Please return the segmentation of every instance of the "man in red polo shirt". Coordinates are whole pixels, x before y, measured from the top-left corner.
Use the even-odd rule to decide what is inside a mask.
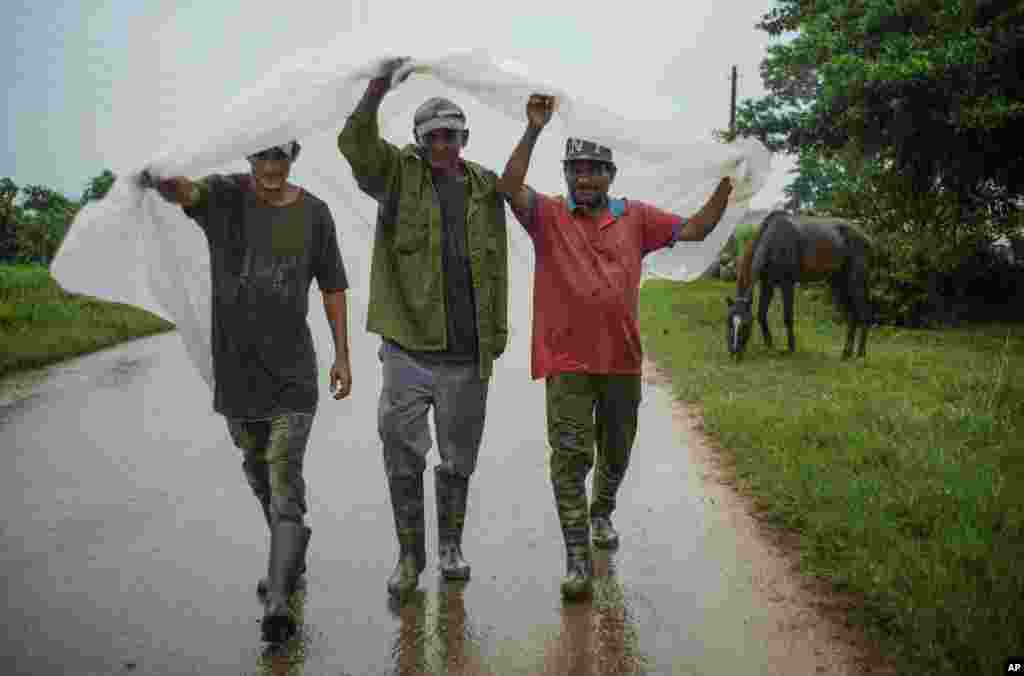
[[[541,195],[523,183],[537,137],[551,117],[553,98],[534,94],[527,103],[527,130],[509,159],[498,186],[533,241],[536,256],[531,377],[546,379],[546,402],[551,478],[567,553],[567,573],[561,584],[562,597],[573,599],[586,596],[591,590],[592,565],[590,551],[591,526],[596,547],[616,548],[619,538],[611,523],[616,494],[626,471],[636,431],[641,389],[642,350],[637,315],[643,256],[679,241],[702,241],[721,219],[733,187],[725,177],[700,212],[688,219],[637,201],[609,198],[608,191],[616,172],[610,149],[589,141],[569,138],[563,164],[569,197]],[[598,450],[592,502],[588,508],[586,478],[594,462],[594,444]]]

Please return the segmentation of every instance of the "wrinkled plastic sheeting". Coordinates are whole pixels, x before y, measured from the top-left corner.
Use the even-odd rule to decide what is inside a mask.
[[[174,322],[199,373],[211,385],[209,253],[203,233],[177,206],[166,203],[154,190],[140,190],[135,181],[144,167],[159,176],[199,176],[215,172],[248,170],[240,157],[295,138],[304,145],[291,179],[325,200],[332,209],[353,289],[364,283],[377,205],[358,190],[348,165],[337,150],[336,135],[362,95],[368,80],[381,74],[385,58],[354,64],[329,49],[305,52],[280,65],[255,86],[240,93],[206,129],[183,132],[179,140],[136,168],[122,172],[105,199],[87,205],[77,216],[50,269],[65,290],[138,306]],[[691,282],[712,264],[769,174],[770,154],[759,142],[748,138],[729,144],[690,140],[698,130],[687,129],[683,121],[628,120],[572,95],[569,90],[531,77],[520,62],[499,59],[483,51],[463,51],[408,62],[412,75],[386,95],[380,114],[382,136],[400,147],[410,141],[413,110],[429,96],[448,96],[465,108],[472,133],[465,155],[500,174],[525,125],[525,103],[534,92],[556,96],[556,112],[536,148],[527,181],[535,189],[548,195],[566,192],[559,162],[567,136],[583,137],[612,147],[619,170],[611,193],[643,201],[684,216],[695,214],[725,175],[734,178],[734,190],[723,219],[704,242],[683,244],[648,255],[644,263],[645,275]],[[511,264],[532,262],[532,246],[509,214]],[[512,294],[529,292],[512,285]]]

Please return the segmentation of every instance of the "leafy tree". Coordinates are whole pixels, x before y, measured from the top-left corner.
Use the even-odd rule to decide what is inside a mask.
[[[21,189],[23,199],[17,230],[18,253],[22,256],[37,260],[49,261],[55,254],[71,222],[78,210],[79,205],[53,189],[38,185],[30,185]]]
[[[787,199],[786,208],[795,211],[808,211],[829,212],[833,211],[833,194],[842,189],[850,190],[854,178],[841,160],[834,158],[827,158],[811,150],[804,150],[799,153],[796,166],[792,171],[797,177],[783,189]]]
[[[882,153],[876,160],[859,163],[854,171],[846,167],[830,185],[826,200],[819,203],[824,211],[857,220],[873,240],[872,292],[881,319],[916,325],[957,320],[983,310],[979,303],[967,299],[979,282],[997,286],[1017,283],[1020,272],[1000,269],[989,245],[998,238],[1010,235],[1020,223],[1019,219],[997,219],[985,210],[967,210],[951,190],[917,191],[912,176],[895,170],[895,159]]]
[[[110,169],[105,169],[102,173],[90,179],[87,184],[80,202],[82,206],[91,201],[96,201],[101,199],[106,196],[116,179],[115,175]]]
[[[37,185],[28,185],[21,190],[25,200],[22,205],[23,209],[38,212],[55,212],[64,213],[73,212],[78,206],[62,194],[48,187]]]
[[[737,134],[757,136],[772,150],[798,154],[797,178],[786,190],[790,207],[824,211],[857,219],[869,230],[877,245],[876,288],[883,314],[917,321],[963,291],[972,266],[984,265],[977,254],[999,235],[1012,235],[1020,226],[1024,192],[1024,140],[1016,132],[1024,118],[1024,84],[1018,64],[1024,61],[1024,3],[1001,0],[780,0],[757,26],[774,36],[789,35],[790,40],[770,46],[760,69],[769,96],[742,102],[737,111]]]
[[[0,182],[0,260],[16,255],[16,229],[20,208],[16,201],[21,188],[9,178],[5,177]]]
[[[811,148],[828,157],[840,152],[875,157],[884,149],[892,149],[893,169],[912,178],[916,190],[949,189],[970,209],[995,200],[1011,203],[1024,192],[1024,142],[1016,131],[1024,118],[1024,85],[1019,66],[1024,60],[1024,3],[1001,0],[918,0],[895,3],[889,0],[779,0],[777,7],[766,14],[758,26],[773,35],[797,31],[793,40],[770,46],[760,71],[770,95],[762,100],[744,102],[736,116],[741,132],[772,140],[774,147],[796,152]]]
[[[106,196],[116,179],[115,173],[107,169],[87,182],[82,198],[78,201],[73,201],[63,194],[46,186],[30,185],[20,188],[9,178],[0,179],[0,258],[27,258],[44,262],[52,259],[79,209],[89,202],[99,200]]]

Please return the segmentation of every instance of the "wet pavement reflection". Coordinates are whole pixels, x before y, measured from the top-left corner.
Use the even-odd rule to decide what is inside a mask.
[[[598,552],[595,564],[596,579],[593,598],[583,602],[562,604],[558,633],[544,642],[540,663],[530,666],[530,673],[547,676],[581,675],[606,676],[624,674],[645,673],[650,664],[639,651],[637,639],[638,632],[614,574],[614,567],[607,554]],[[507,673],[489,664],[481,649],[481,637],[467,616],[464,599],[464,583],[444,585],[434,593],[419,591],[403,604],[392,603],[390,607],[400,624],[395,636],[393,654],[396,674],[407,676],[446,674],[453,676],[480,676]]]
[[[188,362],[177,334],[147,338],[0,383],[0,591],[9,610],[0,640],[0,673],[55,674],[440,674],[549,675],[770,673],[768,653],[750,627],[771,621],[750,592],[751,564],[738,555],[731,529],[709,507],[671,414],[669,394],[645,383],[637,442],[614,520],[623,540],[619,552],[597,552],[595,593],[591,601],[564,605],[557,589],[566,562],[548,474],[542,384],[528,380],[528,333],[515,336],[492,381],[484,440],[470,494],[463,549],[474,573],[469,583],[447,584],[438,576],[432,471],[426,481],[428,564],[417,593],[400,608],[389,603],[384,584],[398,553],[375,421],[380,379],[376,337],[353,330],[353,355],[353,365],[354,395],[342,403],[322,398],[305,458],[311,539],[306,592],[294,600],[304,621],[298,638],[272,651],[259,642],[260,607],[254,586],[265,570],[269,536],[222,418],[211,412],[209,391]],[[330,356],[326,321],[310,312],[323,374]],[[350,326],[363,325],[357,311]]]

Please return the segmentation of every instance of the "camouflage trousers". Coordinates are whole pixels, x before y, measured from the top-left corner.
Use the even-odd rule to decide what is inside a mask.
[[[616,495],[626,473],[637,428],[638,410],[641,399],[641,380],[639,375],[613,375],[574,373],[563,373],[546,379],[546,401],[548,440],[551,447],[550,472],[556,505],[566,545],[589,543],[589,519],[595,516],[610,516],[616,505]],[[592,491],[593,500],[589,509],[586,488],[587,476],[594,464],[596,446],[596,463]]]
[[[302,472],[304,455],[314,415],[306,413],[288,413],[266,420],[250,421],[228,419],[228,428],[234,444],[243,451],[243,472],[253,492],[261,504],[268,526],[280,520],[287,520],[302,523],[307,509],[305,497],[306,487]]]

